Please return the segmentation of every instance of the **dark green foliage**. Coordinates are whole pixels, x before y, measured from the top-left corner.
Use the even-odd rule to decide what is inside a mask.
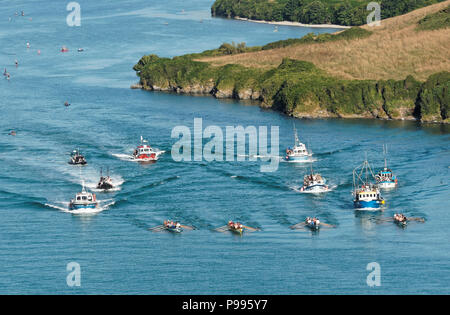
[[[416,110],[419,117],[426,120],[448,120],[450,113],[450,72],[440,72],[429,77],[429,78],[423,85],[421,89],[416,103],[417,107]]]
[[[154,55],[143,57],[134,68],[140,77],[142,85],[146,88],[178,91],[179,90],[192,91],[191,87],[197,86],[208,87],[200,93],[221,93],[227,97],[238,97],[238,95],[249,95],[256,92],[263,105],[288,114],[298,116],[367,117],[390,118],[394,119],[415,117],[424,121],[449,121],[450,101],[450,72],[443,72],[430,76],[426,82],[422,83],[409,76],[404,80],[344,80],[331,77],[309,62],[289,59],[285,58],[278,67],[270,70],[255,69],[233,64],[218,67],[214,67],[204,62],[192,60],[192,56],[204,55],[203,53],[171,58],[160,58]],[[236,49],[236,45],[226,46],[222,45],[222,52]],[[344,38],[353,34],[360,34],[358,30],[350,31]],[[205,54],[218,53],[218,50],[211,50]],[[239,47],[247,49],[243,44]]]
[[[431,14],[427,16],[420,21],[419,22],[417,28],[419,30],[434,30],[439,29],[446,28],[450,27],[450,6],[446,8],[433,14]]]
[[[212,15],[215,16],[234,17],[236,16],[258,20],[279,21],[284,20],[312,24],[334,24],[352,26],[356,26],[366,24],[368,15],[367,6],[373,0],[274,0],[270,2],[267,0],[216,0],[211,9]],[[445,0],[381,0],[381,14],[383,19],[400,15],[425,6]]]

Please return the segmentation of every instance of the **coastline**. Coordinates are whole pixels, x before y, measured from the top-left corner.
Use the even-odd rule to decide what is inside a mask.
[[[350,26],[346,26],[330,24],[304,24],[299,22],[281,21],[277,22],[261,20],[252,20],[252,19],[237,17],[237,15],[234,19],[242,21],[246,21],[256,23],[269,24],[273,25],[288,26],[302,27],[317,28],[331,28],[344,29],[348,29],[352,27]]]
[[[218,99],[227,99],[239,101],[253,101],[256,106],[265,109],[271,109],[275,111],[279,111],[264,103],[264,97],[258,93],[255,94],[250,91],[245,94],[241,94],[230,91],[217,90],[215,87],[199,86],[184,88],[170,86],[165,88],[151,85],[149,86],[139,82],[130,86],[130,89],[136,89],[146,91],[177,94],[179,95],[202,96],[209,96]],[[433,119],[429,120],[422,120],[412,115],[412,113],[404,113],[398,117],[393,117],[385,113],[376,111],[372,112],[368,112],[361,114],[349,114],[331,113],[323,109],[322,109],[311,112],[301,112],[295,111],[291,113],[280,112],[290,117],[301,119],[365,119],[385,121],[414,121],[425,124],[448,125],[450,124],[448,121],[438,121]]]

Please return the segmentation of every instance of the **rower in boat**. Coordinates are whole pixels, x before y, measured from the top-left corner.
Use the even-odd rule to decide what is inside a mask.
[[[69,107],[71,104],[67,101],[65,101],[64,106]]]
[[[384,159],[384,169],[379,172],[375,177],[376,180],[379,187],[387,189],[396,187],[398,182],[397,177],[393,174],[392,170],[387,167],[387,161],[386,157],[387,153],[387,147],[383,145]]]
[[[307,228],[313,231],[317,231],[322,227],[328,227],[333,228],[336,226],[321,222],[318,217],[307,217],[304,221],[296,224],[290,227],[292,229],[301,229],[306,227]]]
[[[408,223],[408,222],[415,221],[423,223],[425,222],[425,219],[421,218],[413,217],[407,217],[403,214],[399,213],[395,213],[392,219],[394,220],[392,221],[401,227],[406,227]]]
[[[90,209],[94,209],[98,207],[98,203],[96,199],[96,195],[90,192],[86,191],[85,186],[83,180],[82,187],[82,191],[76,194],[75,198],[69,201],[69,210],[75,211],[74,210]]]
[[[85,50],[82,48],[78,48],[78,52],[83,52]]]
[[[225,232],[229,231],[235,234],[237,234],[242,235],[245,229],[251,232],[258,231],[259,231],[259,229],[243,225],[242,223],[238,222],[234,222],[230,220],[227,225],[214,229],[219,232]]]
[[[87,163],[86,159],[85,158],[80,152],[79,150],[73,150],[71,154],[70,161],[69,159],[69,164],[74,165],[86,165]]]
[[[288,161],[308,161],[312,153],[308,152],[308,151],[305,144],[301,143],[298,137],[297,131],[294,124],[294,136],[295,140],[294,147],[289,147],[286,149],[286,153],[285,160]]]
[[[8,134],[8,135],[15,136],[16,136],[16,131],[15,130],[11,130]]]
[[[369,179],[370,177],[374,178],[372,170],[366,158],[363,164],[354,169],[353,174],[353,184],[354,206],[357,210],[378,210],[381,206],[385,204],[385,200],[382,197],[379,189],[377,185],[373,184]]]
[[[181,224],[179,222],[175,222],[172,220],[168,220],[163,222],[167,230],[171,232],[180,233],[182,232]]]
[[[240,222],[236,222],[230,221],[228,222],[229,230],[232,232],[242,235],[243,231],[243,226]]]
[[[407,218],[406,216],[402,214],[396,214],[398,213],[394,214],[393,219],[395,223],[401,226],[406,226],[407,224]]]
[[[153,162],[158,160],[160,155],[165,152],[163,151],[153,149],[150,145],[149,145],[147,140],[143,139],[142,135],[141,138],[141,143],[134,151],[133,156],[134,160],[142,162]]]
[[[185,230],[193,230],[196,228],[192,226],[181,225],[178,221],[168,220],[164,220],[162,225],[157,226],[149,229],[150,231],[155,232],[167,231],[175,233],[180,233],[184,231]]]
[[[108,168],[107,176],[103,176],[102,172],[102,168],[100,171],[100,177],[99,181],[97,185],[97,189],[109,190],[110,189],[114,188],[114,186],[112,183],[112,181],[109,175],[109,170]]]
[[[325,192],[329,190],[329,186],[325,184],[325,180],[320,174],[316,173],[314,173],[312,167],[311,168],[311,173],[309,174],[304,176],[304,180],[303,185],[300,189],[301,192]]]
[[[61,51],[62,52],[64,53],[69,51],[69,50],[66,46],[62,46]]]

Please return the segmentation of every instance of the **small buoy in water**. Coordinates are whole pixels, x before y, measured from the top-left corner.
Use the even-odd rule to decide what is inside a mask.
[[[78,52],[83,52],[85,50],[82,48],[78,48]]]
[[[16,58],[15,62],[15,66],[18,67],[18,60]]]
[[[41,54],[41,50],[37,50],[37,54],[40,55]]]
[[[30,43],[28,41],[26,45],[28,49],[29,47],[30,49]]]

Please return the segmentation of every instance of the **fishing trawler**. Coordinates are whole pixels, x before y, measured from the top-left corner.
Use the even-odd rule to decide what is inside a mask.
[[[76,194],[75,198],[70,201],[69,206],[69,210],[74,210],[89,209],[94,209],[98,207],[98,203],[96,199],[96,195],[90,192],[86,191],[85,186],[83,181],[82,186],[82,191]]]
[[[391,188],[395,188],[397,185],[397,177],[393,174],[392,170],[387,167],[387,161],[386,157],[387,153],[387,147],[383,145],[384,157],[384,167],[375,177],[377,183],[380,188],[388,189]]]
[[[378,186],[369,181],[369,177],[376,178],[373,174],[372,170],[366,158],[362,165],[359,166],[353,170],[353,187],[354,203],[354,207],[359,210],[378,210],[381,206],[385,204],[385,200],[381,196]]]
[[[156,150],[154,149],[149,145],[147,140],[143,139],[142,135],[141,137],[141,144],[134,150],[133,157],[134,160],[142,162],[147,162],[156,161],[160,158],[158,157],[165,151]]]
[[[72,151],[70,159],[68,163],[72,165],[86,165],[87,163],[86,159],[85,158],[80,152],[78,149]]]
[[[309,157],[313,154],[309,152],[308,151],[305,144],[301,143],[298,137],[297,131],[294,124],[294,132],[295,142],[294,147],[289,147],[286,149],[286,153],[285,160],[288,161],[309,161]]]
[[[301,192],[318,192],[316,193],[329,191],[329,187],[325,183],[326,180],[319,174],[314,172],[311,166],[311,173],[307,175],[304,176],[304,180],[303,185],[300,189]]]
[[[109,175],[109,170],[108,168],[107,175],[108,176],[103,176],[102,169],[100,171],[100,177],[99,181],[97,185],[97,189],[109,190],[110,189],[114,188],[114,186],[112,182],[112,180]]]

